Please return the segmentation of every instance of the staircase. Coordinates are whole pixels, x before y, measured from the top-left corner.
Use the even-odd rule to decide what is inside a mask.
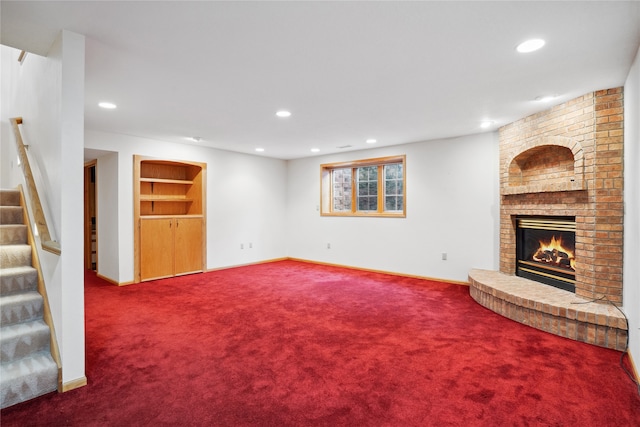
[[[28,242],[28,231],[23,219],[24,217],[19,190],[0,190],[0,407],[4,408],[56,390],[58,385],[58,366],[52,357],[50,349],[51,331],[43,319],[44,309],[44,299],[38,291],[38,272],[32,265],[32,249]]]

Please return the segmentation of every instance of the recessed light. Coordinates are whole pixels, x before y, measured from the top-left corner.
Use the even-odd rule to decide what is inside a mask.
[[[263,152],[266,150],[263,148],[259,147],[254,149],[256,150],[254,151],[259,152]]]
[[[527,53],[535,51],[541,48],[545,45],[545,41],[541,39],[532,39],[526,41],[522,43],[517,46],[516,50],[521,53]]]
[[[368,144],[373,144],[377,142],[377,140],[375,139],[367,139],[366,142]]]
[[[309,151],[316,153],[320,151],[320,149],[318,148],[313,148]]]
[[[100,107],[106,109],[113,109],[117,108],[116,104],[109,102],[101,102],[97,105]]]
[[[558,97],[556,96],[558,95],[548,95],[546,96],[539,96],[535,98],[536,101],[541,102],[549,102]]]
[[[291,112],[285,110],[281,110],[276,113],[276,116],[283,118],[289,117],[291,116]]]
[[[480,125],[481,128],[488,128],[492,126],[494,122],[492,121],[482,121]]]

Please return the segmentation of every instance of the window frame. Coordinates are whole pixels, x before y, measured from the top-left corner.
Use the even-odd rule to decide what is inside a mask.
[[[405,218],[407,205],[406,194],[406,155],[399,155],[397,156],[392,156],[359,160],[345,162],[329,163],[320,165],[321,179],[321,191],[320,216],[363,217],[380,217]],[[357,204],[357,194],[358,190],[357,179],[357,168],[376,165],[378,169],[377,193],[378,207],[376,211],[359,211]],[[402,187],[403,209],[395,211],[385,211],[385,192],[384,194],[385,183],[384,166],[398,163],[402,165]],[[333,211],[333,171],[337,169],[351,168],[351,211]]]

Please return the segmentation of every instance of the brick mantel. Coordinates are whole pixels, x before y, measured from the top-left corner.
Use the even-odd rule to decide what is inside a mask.
[[[622,303],[623,215],[623,88],[616,88],[590,93],[500,128],[500,176],[501,198],[500,241],[500,272],[515,275],[516,262],[515,217],[519,215],[553,216],[576,216],[576,295],[588,299],[605,299],[617,303]]]

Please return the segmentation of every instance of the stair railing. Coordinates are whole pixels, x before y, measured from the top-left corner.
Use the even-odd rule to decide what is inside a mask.
[[[23,210],[23,221],[27,226],[27,241],[32,249],[32,265],[37,271],[37,288],[38,292],[43,298],[43,320],[49,326],[50,332],[50,353],[57,366],[58,374],[57,387],[59,392],[65,392],[62,380],[62,365],[60,352],[56,335],[56,332],[47,292],[42,272],[42,269],[39,257],[35,247],[35,242],[33,230],[26,207],[25,194],[23,187],[19,184],[18,189],[20,193],[20,204]]]
[[[10,119],[15,136],[16,144],[21,167],[22,167],[31,204],[34,219],[41,242],[42,249],[57,255],[61,255],[61,248],[60,243],[52,239],[38,192],[27,154],[27,148],[24,144],[19,126],[23,122],[22,117],[18,117]]]

